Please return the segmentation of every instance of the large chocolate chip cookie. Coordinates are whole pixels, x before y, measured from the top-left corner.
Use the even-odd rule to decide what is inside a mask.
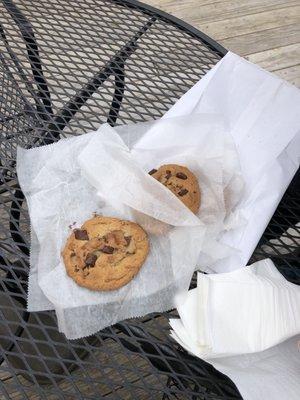
[[[115,290],[125,285],[133,279],[140,269],[144,262],[149,252],[149,244],[147,235],[143,229],[135,223],[115,218],[97,216],[84,223],[80,229],[75,229],[68,239],[62,254],[67,273],[77,284],[92,290]]]
[[[200,205],[200,190],[199,185],[197,179],[193,173],[186,167],[174,164],[169,164],[165,165],[162,165],[158,170],[154,169],[149,172],[150,175],[160,182],[175,194],[193,213],[197,213],[199,209]]]

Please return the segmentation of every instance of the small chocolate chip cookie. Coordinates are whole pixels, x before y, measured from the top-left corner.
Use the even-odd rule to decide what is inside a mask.
[[[105,291],[118,289],[131,281],[138,272],[146,259],[149,251],[149,243],[147,235],[143,229],[137,224],[132,222],[108,217],[97,216],[85,222],[80,229],[75,229],[68,239],[62,254],[67,273],[77,284],[92,290],[98,290]]]
[[[168,165],[163,165],[157,169],[152,169],[149,173],[150,175],[160,182],[175,194],[193,213],[197,213],[199,209],[200,205],[200,190],[199,185],[197,179],[193,173],[186,167],[174,164],[166,164]]]

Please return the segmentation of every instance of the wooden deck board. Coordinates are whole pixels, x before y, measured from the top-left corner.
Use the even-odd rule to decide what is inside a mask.
[[[199,23],[217,21],[222,21],[226,19],[250,15],[270,10],[271,11],[290,7],[299,4],[298,0],[243,0],[213,1],[208,3],[201,0],[196,0],[188,2],[184,0],[174,0],[167,8],[164,0],[146,0],[145,3],[155,6],[188,22],[195,26]]]
[[[267,29],[262,31],[258,31],[229,38],[222,40],[222,43],[225,48],[228,48],[242,56],[248,55],[257,52],[262,52],[271,49],[290,45],[291,44],[295,44],[300,42],[300,26],[299,22],[294,24],[279,26],[271,29]]]
[[[294,66],[293,66],[275,71],[276,74],[282,78],[288,81],[298,87],[300,87],[300,69],[298,65]]]
[[[299,20],[300,6],[296,7],[289,7],[272,11],[268,11],[257,14],[253,14],[234,18],[225,19],[221,21],[214,22],[207,24],[201,24],[201,29],[207,34],[217,40],[222,42],[223,39],[242,36],[256,32],[260,32],[261,37],[258,39],[268,44],[268,37],[264,37],[264,32],[270,29],[297,23]]]
[[[270,71],[275,71],[283,69],[289,67],[297,65],[300,59],[300,43],[290,45],[286,46],[268,50],[262,52],[254,53],[246,57],[249,61],[253,62]]]
[[[148,4],[163,10],[189,23],[219,42],[226,48],[254,62],[294,84],[300,86],[299,78],[300,72],[300,56],[299,52],[300,36],[300,5],[298,0],[226,0],[145,0]]]

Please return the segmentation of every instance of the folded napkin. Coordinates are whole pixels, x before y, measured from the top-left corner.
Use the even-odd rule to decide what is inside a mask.
[[[188,292],[187,301],[177,308],[181,319],[171,319],[170,324],[172,328],[171,336],[177,341],[190,353],[204,359],[232,379],[240,391],[245,400],[272,399],[298,399],[300,394],[300,386],[298,381],[300,368],[299,346],[300,320],[300,287],[287,281],[277,270],[271,260],[264,260],[232,272],[208,275],[198,274],[198,287]],[[286,380],[281,388],[277,383],[275,391],[271,386],[281,374],[280,383],[285,376]]]

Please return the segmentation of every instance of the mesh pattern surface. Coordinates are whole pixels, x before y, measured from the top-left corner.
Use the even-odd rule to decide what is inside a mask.
[[[101,123],[121,124],[158,118],[224,55],[225,51],[200,33],[155,11],[129,1],[97,0],[44,0],[34,1],[18,0],[14,2],[3,0],[0,4],[0,254],[0,399],[160,399],[239,399],[240,395],[231,381],[204,362],[189,355],[169,338],[168,317],[177,315],[175,311],[150,315],[118,324],[86,339],[69,342],[58,332],[54,312],[26,313],[26,298],[30,234],[27,208],[16,179],[15,160],[17,146],[30,147],[48,143],[70,135],[78,135],[98,128]],[[299,185],[295,183],[286,194],[251,260],[271,256],[282,272],[293,282],[299,283]]]

